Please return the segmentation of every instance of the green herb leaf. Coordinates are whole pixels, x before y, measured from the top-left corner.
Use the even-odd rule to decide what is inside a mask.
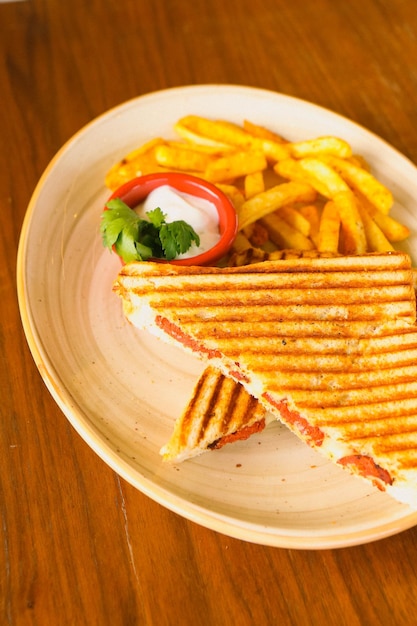
[[[103,244],[107,248],[115,250],[125,263],[133,261],[147,260],[152,257],[173,260],[177,255],[188,251],[194,241],[198,247],[200,243],[200,237],[189,224],[182,220],[166,223],[166,216],[159,207],[147,212],[148,220],[140,218],[137,213],[117,197],[106,204],[107,210],[103,212],[100,228]]]
[[[110,249],[116,243],[119,236],[123,231],[129,232],[134,240],[138,230],[138,222],[140,218],[124,203],[118,199],[114,199],[107,203],[108,210],[103,213],[100,228],[104,246]]]
[[[159,235],[165,255],[167,260],[172,260],[179,254],[185,253],[191,246],[194,241],[198,247],[200,243],[200,239],[198,235],[189,224],[182,220],[178,220],[173,222],[162,224]]]
[[[166,216],[160,208],[161,207],[158,207],[146,213],[150,221],[155,227],[159,229],[161,225],[165,223]]]
[[[110,249],[114,248],[116,252],[126,263],[139,260],[145,260],[153,255],[152,240],[148,245],[141,242],[142,220],[131,208],[118,198],[108,201],[106,206],[108,210],[103,212],[100,229],[104,246]],[[153,238],[159,239],[157,231]]]

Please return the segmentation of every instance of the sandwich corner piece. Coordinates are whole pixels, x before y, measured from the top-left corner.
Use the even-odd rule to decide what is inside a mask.
[[[224,445],[240,440],[244,440],[264,429],[267,421],[267,413],[263,405],[247,392],[244,387],[225,375],[218,369],[208,365],[199,378],[196,384],[191,397],[184,410],[175,423],[173,434],[168,442],[161,450],[163,461],[180,462],[198,455],[208,450],[221,449]]]
[[[409,256],[399,251],[350,256],[291,258],[226,268],[177,266],[153,263],[130,263],[122,269],[114,285],[114,291],[122,298],[125,314],[132,323],[194,354],[238,384],[301,439],[329,459],[372,483],[398,500],[417,509],[417,338],[415,280]]]

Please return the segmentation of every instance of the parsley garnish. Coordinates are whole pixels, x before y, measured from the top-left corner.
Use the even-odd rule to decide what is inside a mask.
[[[200,237],[189,224],[182,220],[166,223],[166,216],[159,207],[147,212],[148,219],[143,219],[132,209],[121,200],[117,198],[106,203],[107,210],[103,212],[100,230],[104,246],[110,249],[114,248],[117,254],[127,263],[133,261],[145,261],[151,258],[161,258],[171,261],[178,255],[187,252],[194,241],[198,247],[200,243]]]

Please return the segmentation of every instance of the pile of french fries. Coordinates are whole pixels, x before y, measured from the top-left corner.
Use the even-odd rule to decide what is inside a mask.
[[[233,248],[238,253],[253,248],[270,252],[277,250],[295,250],[334,254],[362,254],[368,252],[386,252],[394,249],[394,244],[407,238],[410,229],[389,215],[394,199],[392,193],[371,172],[369,166],[361,156],[353,154],[351,146],[343,139],[333,136],[324,136],[303,141],[292,142],[266,128],[246,120],[240,125],[222,120],[213,120],[189,114],[174,125],[178,140],[155,138],[141,146],[112,167],[106,176],[106,185],[113,191],[132,178],[150,173],[169,171],[185,172],[212,182],[228,196],[235,206],[239,220],[239,231]]]

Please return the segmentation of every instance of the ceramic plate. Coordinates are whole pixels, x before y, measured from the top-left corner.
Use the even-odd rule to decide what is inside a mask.
[[[87,443],[117,473],[143,493],[173,511],[197,523],[230,536],[257,543],[288,548],[315,549],[347,546],[368,542],[397,533],[417,524],[417,514],[320,457],[277,422],[270,425],[263,433],[176,466],[162,464],[158,449],[169,439],[174,420],[181,411],[203,366],[200,362],[129,326],[123,316],[119,299],[110,290],[120,266],[117,258],[102,247],[99,231],[100,216],[109,192],[104,185],[105,172],[120,158],[153,136],[173,137],[173,122],[189,113],[241,122],[246,118],[295,140],[327,134],[342,136],[371,163],[374,171],[392,190],[397,200],[393,212],[415,232],[405,246],[416,264],[417,240],[417,170],[408,160],[376,136],[344,118],[309,103],[268,91],[238,86],[207,85],[176,88],[146,95],[122,104],[88,124],[64,146],[49,165],[32,196],[23,227],[18,256],[18,293],[23,324],[30,348],[43,379],[64,414]]]

